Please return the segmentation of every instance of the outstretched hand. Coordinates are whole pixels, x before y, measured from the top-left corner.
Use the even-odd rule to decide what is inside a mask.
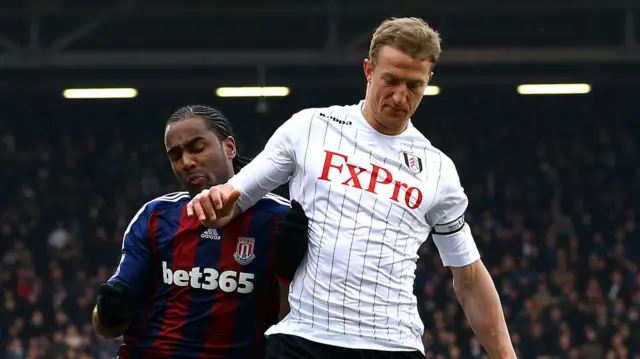
[[[213,222],[232,215],[237,201],[241,195],[241,191],[235,190],[231,185],[225,184],[212,187],[203,191],[192,199],[187,205],[187,216],[196,216],[206,227],[214,227]]]

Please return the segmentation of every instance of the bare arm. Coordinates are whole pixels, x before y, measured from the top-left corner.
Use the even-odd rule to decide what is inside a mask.
[[[129,327],[130,323],[117,327],[112,328],[108,328],[101,325],[100,320],[98,313],[97,306],[95,306],[92,315],[92,324],[95,331],[101,336],[110,339],[116,338],[122,335]]]
[[[475,334],[489,355],[493,359],[512,359],[516,357],[505,320],[500,300],[492,279],[486,268],[480,259],[471,264],[461,267],[450,267],[454,277],[453,284],[456,295]]]
[[[454,164],[447,156],[441,156],[442,160],[441,182],[443,183],[439,190],[439,198],[427,215],[428,222],[432,224],[432,233],[434,242],[437,247],[443,263],[452,271],[454,280],[453,284],[456,295],[474,332],[492,359],[515,359],[515,355],[503,314],[500,300],[491,277],[481,260],[480,255],[469,227],[466,223],[464,216],[468,203],[468,199],[461,184]]]

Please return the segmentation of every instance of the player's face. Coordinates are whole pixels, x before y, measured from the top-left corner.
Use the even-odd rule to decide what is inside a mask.
[[[375,67],[368,58],[364,63],[364,70],[368,83],[367,95],[366,100],[375,121],[384,128],[404,130],[409,117],[413,115],[420,103],[431,76],[432,63],[428,61],[421,61],[413,58],[392,46],[384,46],[379,53]]]
[[[203,119],[195,116],[169,124],[165,132],[165,146],[174,172],[184,188],[194,195],[212,186],[225,183],[233,174],[232,161],[236,153],[234,139],[230,137],[221,142],[215,134],[207,128]]]

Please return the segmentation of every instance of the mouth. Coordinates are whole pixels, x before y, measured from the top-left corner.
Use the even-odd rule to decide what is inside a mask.
[[[397,112],[406,113],[407,111],[403,109],[394,107],[394,106],[389,105],[385,105],[385,107],[389,108],[392,111]]]
[[[206,178],[204,175],[200,174],[194,174],[187,177],[187,181],[188,185],[193,186],[201,186],[206,184]]]

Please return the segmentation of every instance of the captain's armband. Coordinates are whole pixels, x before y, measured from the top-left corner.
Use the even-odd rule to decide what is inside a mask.
[[[460,231],[464,228],[465,222],[464,215],[462,215],[455,220],[442,224],[436,224],[432,229],[432,234],[437,235],[451,235],[456,233]]]

